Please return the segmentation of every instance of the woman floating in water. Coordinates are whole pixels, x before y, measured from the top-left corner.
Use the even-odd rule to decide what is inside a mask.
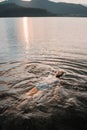
[[[64,71],[60,70],[58,70],[54,76],[50,75],[45,79],[45,82],[40,83],[36,84],[36,86],[30,90],[27,94],[28,96],[32,96],[38,93],[39,92],[40,92],[47,89],[51,89],[51,88],[56,86],[60,83],[60,79],[59,79],[64,73]]]

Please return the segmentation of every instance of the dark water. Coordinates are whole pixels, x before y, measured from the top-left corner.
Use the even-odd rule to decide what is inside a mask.
[[[86,121],[87,123],[87,18],[1,18],[0,21],[0,130],[20,129],[31,130],[38,130],[40,129],[47,130],[51,128],[59,130],[76,130],[80,129],[85,130],[87,129]],[[48,91],[43,92],[43,94],[38,93],[30,99],[27,94],[35,84],[44,80],[49,74],[54,75],[59,68],[65,71],[64,75],[61,79],[61,83],[58,87]],[[56,94],[59,98],[59,100],[52,99],[53,95],[53,91],[56,91]]]

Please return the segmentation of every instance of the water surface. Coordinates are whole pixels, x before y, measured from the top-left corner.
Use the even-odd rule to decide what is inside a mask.
[[[63,112],[63,116],[69,118],[66,116],[67,111],[71,114],[67,116],[75,117],[74,118],[76,122],[78,116],[81,122],[85,122],[87,118],[87,18],[29,18],[25,17],[23,18],[1,18],[0,21],[0,96],[1,100],[0,103],[1,107],[0,109],[2,114],[10,113],[13,107],[13,113],[20,113],[26,110],[22,107],[27,105],[27,114],[24,112],[26,117],[30,116],[29,114],[31,113],[30,109],[35,112],[40,114],[42,112],[47,115],[51,114],[59,110],[62,116],[62,110]],[[53,90],[49,90],[49,93],[45,92],[44,96],[38,95],[35,99],[35,97],[29,101],[28,97],[26,93],[37,83],[43,81],[43,79],[49,75],[54,75],[59,68],[65,71],[65,75],[61,79],[61,84],[58,90],[55,91],[60,98],[60,102],[56,103],[55,101],[51,102],[52,94]],[[84,123],[79,127],[83,129],[87,127],[85,123]],[[64,130],[71,129],[70,126],[67,125]],[[41,104],[44,104],[44,107],[41,107]],[[14,110],[15,109],[18,111],[14,112]],[[34,106],[37,109],[33,109]],[[31,103],[33,107],[31,108]],[[39,107],[37,104],[38,101]],[[77,121],[77,125],[79,124]],[[64,114],[65,111],[65,116]]]

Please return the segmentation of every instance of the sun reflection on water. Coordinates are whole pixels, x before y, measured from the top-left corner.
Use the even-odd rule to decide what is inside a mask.
[[[25,42],[28,43],[29,43],[29,37],[28,24],[28,20],[25,16],[23,19],[23,26],[24,32]]]

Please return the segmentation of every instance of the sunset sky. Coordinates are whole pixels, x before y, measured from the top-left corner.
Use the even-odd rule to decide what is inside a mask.
[[[49,0],[52,1],[59,2],[63,2],[76,3],[86,3],[87,5],[87,0]],[[3,1],[5,0],[0,0],[0,2]],[[31,1],[29,0],[23,0],[26,1]],[[14,1],[15,1],[16,0],[14,0]]]
[[[63,2],[76,3],[86,3],[87,5],[87,0],[50,0],[50,1]],[[31,1],[29,0],[24,0],[27,1]]]
[[[87,0],[50,0],[53,1],[59,2],[59,1],[63,2],[76,3],[86,3],[87,5]]]

